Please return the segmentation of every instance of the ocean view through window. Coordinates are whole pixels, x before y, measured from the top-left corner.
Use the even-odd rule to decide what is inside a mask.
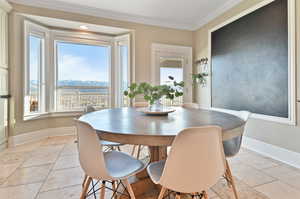
[[[56,97],[56,111],[79,111],[88,105],[92,105],[97,108],[108,108],[110,105],[109,99],[110,93],[109,73],[110,69],[110,47],[106,46],[91,45],[65,42],[56,42],[57,56],[57,74]]]

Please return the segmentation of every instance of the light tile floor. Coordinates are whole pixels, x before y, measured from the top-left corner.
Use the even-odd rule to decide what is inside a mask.
[[[83,177],[83,173],[79,165],[77,149],[74,136],[65,136],[61,137],[55,137],[32,143],[10,148],[0,153],[0,199],[78,199],[81,191],[81,185]],[[240,153],[236,157],[229,159],[230,166],[235,177],[240,199],[300,199],[300,170],[245,149],[242,149]],[[221,179],[209,192],[210,199],[227,199],[234,198],[232,192],[228,187],[225,180]],[[124,146],[122,150],[129,151],[130,147]],[[110,194],[107,194],[107,198],[110,198]]]

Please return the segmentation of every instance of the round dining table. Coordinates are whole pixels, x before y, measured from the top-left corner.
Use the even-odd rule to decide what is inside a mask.
[[[228,140],[238,136],[242,135],[245,122],[238,117],[231,114],[211,110],[176,107],[174,112],[164,116],[152,115],[147,115],[139,110],[139,108],[118,108],[106,109],[86,114],[80,117],[79,120],[88,123],[95,129],[98,134],[100,139],[126,144],[139,145],[144,145],[149,147],[150,155],[150,162],[162,160],[167,158],[167,147],[172,145],[172,143],[177,134],[186,128],[213,125],[221,126],[223,140]],[[145,171],[138,175],[132,185],[137,198],[144,198],[138,196],[150,191],[155,188]]]

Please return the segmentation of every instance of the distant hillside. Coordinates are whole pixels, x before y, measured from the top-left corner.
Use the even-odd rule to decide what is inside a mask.
[[[58,81],[58,86],[95,86],[108,87],[109,85],[109,83],[108,82],[98,81],[88,81],[68,80],[64,80],[62,81]],[[109,91],[106,89],[80,89],[81,92],[93,92],[106,93]],[[38,88],[37,83],[38,85],[38,81],[36,80],[31,80],[30,85],[31,83],[30,88],[31,92],[34,93],[36,92]],[[71,91],[73,89],[68,89],[68,91]]]
[[[70,80],[61,80],[63,81],[58,81],[58,86],[101,86],[105,87],[109,85],[109,83],[108,82],[98,81],[86,81]]]

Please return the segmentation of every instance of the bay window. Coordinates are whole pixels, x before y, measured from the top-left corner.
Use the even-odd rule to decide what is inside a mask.
[[[66,31],[51,30],[41,26],[25,21],[25,67],[24,108],[24,120],[28,116],[57,113],[66,112],[80,112],[88,105],[92,105],[99,109],[113,107],[120,107],[129,105],[129,100],[123,97],[123,91],[126,90],[130,82],[130,35],[116,36],[116,37]]]

